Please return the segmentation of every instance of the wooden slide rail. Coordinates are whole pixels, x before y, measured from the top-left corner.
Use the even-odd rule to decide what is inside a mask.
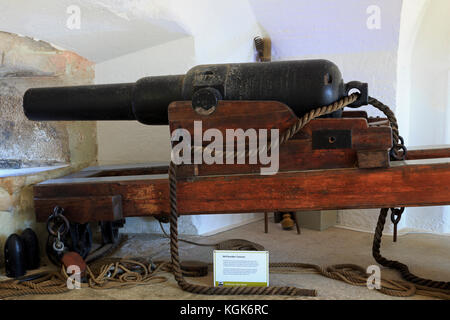
[[[253,212],[318,210],[352,208],[374,208],[400,206],[437,206],[450,204],[450,146],[440,153],[444,158],[398,161],[392,162],[390,168],[369,169],[347,168],[282,172],[272,176],[263,176],[255,174],[230,175],[226,177],[196,177],[190,180],[178,181],[179,210],[180,214],[211,214]],[[65,207],[65,214],[71,221],[82,223],[89,221],[114,220],[129,216],[152,216],[169,213],[168,194],[168,176],[160,172],[167,172],[167,166],[159,164],[150,165],[98,167],[88,168],[73,175],[43,182],[35,186],[35,207],[37,220],[44,223],[56,204]],[[426,157],[436,151],[432,149],[416,151]],[[120,172],[127,174],[129,172],[145,174],[120,176]]]

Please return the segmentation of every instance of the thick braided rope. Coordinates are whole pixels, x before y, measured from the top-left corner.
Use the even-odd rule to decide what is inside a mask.
[[[156,264],[156,268],[152,270],[152,264],[134,259],[111,258],[96,264],[91,264],[91,267],[87,266],[87,283],[78,283],[81,288],[104,289],[119,288],[160,283],[168,281],[166,277],[158,275],[161,271],[167,271],[170,267],[170,263],[164,262]],[[69,277],[66,269],[63,265],[60,272],[52,272],[35,280],[25,281],[12,280],[8,281],[0,282],[0,299],[11,298],[26,295],[51,294],[58,294],[70,291],[67,285]]]
[[[243,239],[230,239],[222,241],[215,243],[200,243],[184,239],[178,238],[178,241],[199,246],[210,247],[214,247],[218,250],[246,250],[263,251],[264,247],[256,243]],[[160,228],[166,238],[170,239],[170,237],[165,230],[163,226],[161,221],[159,221]],[[186,270],[182,272],[186,275]]]
[[[270,266],[271,272],[274,272],[274,269],[287,269],[288,273],[297,273],[298,269],[308,269],[313,271],[313,272],[332,279],[345,282],[345,283],[356,286],[367,286],[367,280],[369,276],[366,272],[366,270],[360,266],[352,264],[344,264],[334,265],[324,268],[315,264],[295,263],[271,263]],[[381,279],[380,288],[375,290],[387,295],[399,297],[406,297],[413,296],[416,292],[416,286],[412,284],[404,282],[385,279]]]
[[[310,271],[332,279],[342,281],[351,285],[362,286],[367,286],[367,280],[369,276],[362,267],[351,264],[347,264],[335,265],[324,268],[318,265],[301,263],[269,263],[270,273],[304,273]],[[425,295],[437,298],[446,299],[450,299],[450,296],[444,292],[431,291],[426,288],[406,282],[381,278],[380,287],[377,291],[387,295],[399,297],[408,297],[416,294]],[[256,249],[260,251],[265,249],[261,245],[241,239],[233,239],[211,244],[200,243],[179,239],[179,241],[183,241],[194,245],[209,246],[215,247],[220,250],[238,250],[243,247],[252,247],[246,250]],[[197,272],[189,272],[182,270],[184,276],[198,276]],[[166,272],[174,273],[172,264],[167,264]],[[165,231],[160,222],[161,229],[166,237],[170,238]]]
[[[398,123],[395,115],[393,111],[386,105],[381,102],[375,98],[371,97],[370,96],[368,102],[373,106],[384,113],[388,119],[391,125],[392,129],[393,139],[393,143],[394,145],[398,143],[399,141],[399,134]]]
[[[116,258],[111,258],[90,266],[87,270],[89,283],[82,283],[81,287],[89,287],[95,289],[107,289],[159,283],[167,281],[166,277],[157,275],[160,271],[174,273],[173,266],[170,262],[155,262],[155,268],[144,259],[137,258],[132,260]],[[314,273],[355,286],[366,286],[368,276],[362,267],[351,264],[334,265],[324,268],[318,265],[302,263],[270,263],[270,272],[283,274]],[[0,282],[0,298],[9,298],[32,294],[50,294],[63,293],[69,291],[65,285],[69,276],[63,267],[60,274],[49,274],[37,280],[24,282],[17,285],[17,281]],[[377,291],[391,296],[406,297],[418,294],[444,299],[450,299],[448,291],[435,289],[431,290],[422,286],[389,279],[381,279],[380,287]],[[182,271],[185,276],[201,276],[197,273]],[[139,266],[139,273],[129,268]],[[119,270],[125,272],[119,274]],[[112,270],[112,274],[107,275]]]
[[[279,141],[280,146],[281,145],[291,138],[297,133],[307,124],[312,120],[319,117],[324,115],[329,114],[342,109],[346,106],[351,104],[357,100],[360,95],[356,93],[354,93],[341,99],[329,105],[314,109],[310,111],[300,118],[299,118],[297,122],[287,130],[281,134]]]
[[[444,293],[450,295],[450,282],[440,281],[436,281],[428,279],[421,278],[411,273],[406,265],[397,261],[387,259],[382,256],[380,252],[381,242],[382,235],[386,219],[388,212],[389,208],[383,208],[380,212],[377,224],[374,235],[373,241],[372,254],[374,258],[377,262],[383,266],[395,269],[399,271],[404,279],[412,283],[416,284],[419,288],[424,289],[438,289],[445,290]]]
[[[34,281],[25,281],[21,282],[17,280],[11,281],[0,282],[0,299],[4,299],[9,298],[26,295],[45,294],[55,294],[68,292],[69,290],[66,285],[66,283],[63,279],[60,273],[55,272],[49,274]]]
[[[380,212],[374,235],[372,253],[375,260],[383,266],[395,269],[399,271],[404,279],[416,285],[421,292],[426,294],[430,290],[445,290],[441,292],[447,299],[450,294],[450,282],[436,281],[419,277],[411,273],[406,265],[394,260],[389,260],[383,257],[380,252],[381,243],[381,239],[386,218],[389,208],[383,208]],[[393,142],[393,147],[392,149],[396,159],[400,159],[401,158],[398,153],[398,148],[402,143],[399,133],[397,120],[392,110],[387,106],[378,100],[372,97],[369,97],[369,103],[384,113],[388,119],[392,128]]]
[[[393,111],[386,105],[381,102],[375,98],[371,97],[369,97],[368,103],[384,113],[388,119],[390,123],[390,125],[392,129],[393,143],[393,147],[392,149],[394,154],[397,159],[401,158],[398,154],[398,148],[402,143],[400,139],[398,124],[397,119]]]
[[[105,289],[126,287],[166,282],[167,278],[163,276],[158,276],[157,273],[163,270],[167,263],[162,263],[157,266],[155,270],[151,271],[151,264],[129,259],[120,259],[110,263],[104,264],[100,267],[98,275],[94,275],[94,273],[88,265],[87,270],[89,276],[89,280],[87,286],[94,289]],[[139,272],[131,270],[131,266],[135,267],[139,267]],[[112,270],[114,271],[110,274],[108,274]],[[69,277],[66,273],[65,277]]]

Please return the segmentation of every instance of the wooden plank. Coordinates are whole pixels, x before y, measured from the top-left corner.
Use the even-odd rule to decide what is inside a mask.
[[[106,197],[114,195],[120,195],[122,200],[123,216],[143,216],[165,214],[169,214],[169,207],[168,196],[169,192],[168,175],[157,175],[155,176],[140,176],[118,177],[90,178],[66,179],[57,179],[38,184],[34,186],[35,203],[41,199],[79,198],[100,197]],[[35,211],[37,222],[44,222],[48,217],[50,211],[46,208],[40,206],[36,206]]]
[[[161,166],[163,167],[135,168],[122,169],[110,170],[103,170],[88,176],[91,177],[104,177],[127,176],[133,176],[163,174],[167,174],[168,170],[168,166]]]
[[[216,111],[212,114],[207,116],[198,114],[193,110],[191,101],[172,102],[169,106],[170,128],[171,132],[178,128],[182,128],[188,130],[193,138],[194,130],[194,121],[203,121],[202,132],[210,128],[214,128],[224,132],[226,129],[235,128],[242,128],[244,131],[250,128],[257,129],[266,129],[277,128],[282,132],[295,123],[297,118],[293,111],[283,103],[275,101],[219,101]]]
[[[354,110],[344,109],[342,113],[342,117],[353,118],[362,118],[367,119],[368,117],[367,112],[362,110]]]
[[[356,168],[284,172],[271,176],[263,176],[256,174],[198,177],[193,177],[178,182],[178,196],[179,210],[181,214],[208,214],[277,211],[324,210],[352,208],[375,208],[393,206],[429,206],[450,204],[450,158],[430,160],[398,161],[391,162],[391,167],[384,169],[360,169]],[[101,180],[94,183],[95,178],[75,179],[76,182],[64,181],[35,185],[35,200],[52,199],[51,206],[58,204],[57,198],[84,198],[117,195],[122,197],[123,216],[149,216],[169,213],[169,186],[167,177],[154,180],[152,175],[136,179],[125,177],[96,178]],[[50,207],[37,206],[36,215],[39,222],[45,221],[51,212]],[[78,206],[82,202],[75,201]]]
[[[169,163],[167,162],[150,162],[148,163],[127,164],[105,165],[93,166],[85,168],[81,170],[82,172],[87,171],[94,171],[123,170],[132,169],[149,168],[168,167]]]
[[[63,179],[81,178],[98,177],[123,176],[142,175],[163,174],[167,174],[168,170],[168,163],[162,162],[156,163],[129,164],[121,165],[115,165],[93,166],[85,168],[81,170],[62,177],[55,178],[54,180]]]
[[[380,169],[356,169],[358,168],[285,172],[270,176],[264,176],[255,174],[205,177],[196,177],[186,181],[179,181],[177,185],[179,209],[180,214],[224,213],[278,211],[320,210],[392,207],[397,206],[433,206],[450,204],[450,159],[446,158],[438,161],[395,162],[390,168]]]
[[[279,171],[323,169],[356,167],[357,163],[357,150],[386,150],[386,155],[392,144],[392,135],[390,126],[371,127],[369,128],[365,112],[356,112],[352,111],[345,114],[356,117],[333,119],[335,118],[325,118],[315,119],[310,122],[298,133],[280,147],[279,158]],[[225,138],[227,129],[269,129],[276,128],[283,132],[298,119],[289,107],[276,101],[221,101],[216,111],[209,116],[199,115],[193,110],[190,102],[173,102],[169,107],[170,130],[181,128],[188,130],[192,137],[194,121],[202,121],[202,132],[210,128],[220,130]],[[199,164],[194,166],[184,165],[178,172],[180,177],[256,173],[263,167],[259,164],[234,164],[230,165],[214,164],[210,165]],[[313,133],[325,130],[348,130],[351,134],[351,148],[327,149],[312,149]],[[371,163],[375,166],[381,163],[372,161]],[[210,142],[203,142],[204,146]],[[386,166],[384,162],[379,166]]]
[[[356,167],[358,163],[357,158],[357,150],[378,151],[383,150],[386,156],[392,145],[392,136],[390,127],[376,127],[368,129],[367,122],[363,119],[317,119],[312,121],[297,135],[292,139],[280,146],[279,155],[280,160],[279,167],[279,172],[299,170],[327,169]],[[352,149],[332,149],[312,150],[312,142],[311,133],[315,130],[319,130],[322,128],[329,128],[335,130],[344,129],[348,129],[352,130]],[[197,175],[202,176],[224,174],[222,175],[232,174],[255,173],[259,172],[261,167],[266,167],[260,165],[240,164],[226,165],[218,164],[206,165],[202,164],[197,166]],[[186,177],[194,175],[192,166],[184,164],[179,172],[179,177]],[[385,167],[388,163],[384,162],[372,162],[373,166]]]
[[[68,219],[69,221],[83,224],[92,221],[115,221],[123,218],[122,203],[121,195],[116,195],[114,196],[97,196],[75,197],[38,198],[34,200],[35,209],[42,217],[39,221],[43,221],[47,219],[50,214],[52,214],[55,206],[61,206],[64,210],[64,214]]]
[[[168,176],[168,174],[159,174],[157,175],[140,175],[132,176],[134,175],[126,176],[121,176],[99,177],[83,177],[77,178],[79,177],[72,178],[68,176],[55,179],[46,180],[36,185],[38,187],[49,185],[71,184],[84,183],[92,183],[113,182],[130,181],[147,180],[151,180],[166,179]]]
[[[78,178],[84,178],[92,176],[96,174],[100,173],[100,171],[88,171],[80,170],[82,171],[75,172],[66,176],[61,177],[57,178],[54,179],[58,179],[63,178],[65,179]]]
[[[388,150],[380,150],[376,151],[372,150],[360,150],[362,151],[357,151],[358,165],[359,168],[385,168],[389,167],[390,163],[390,158]]]
[[[450,157],[450,145],[443,145],[441,146],[434,146],[424,147],[426,146],[412,148],[408,150],[406,158],[408,160],[423,159],[442,158],[445,158]]]
[[[100,166],[90,167],[83,170],[77,173],[64,177],[65,178],[73,178],[96,177],[128,176],[144,175],[167,174],[168,170],[168,163],[148,163],[146,164],[122,165]]]

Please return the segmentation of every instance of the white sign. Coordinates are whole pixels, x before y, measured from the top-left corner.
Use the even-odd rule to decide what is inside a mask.
[[[240,251],[214,250],[214,286],[218,287],[247,286],[269,286],[269,251]]]

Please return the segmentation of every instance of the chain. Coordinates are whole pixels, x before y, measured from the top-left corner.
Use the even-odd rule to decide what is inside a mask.
[[[403,207],[399,209],[395,208],[391,208],[391,222],[392,222],[394,226],[393,237],[393,242],[395,242],[397,241],[397,237],[398,229],[397,231],[398,224],[400,221],[405,208]]]
[[[65,235],[70,229],[70,224],[67,218],[63,215],[64,209],[58,206],[55,206],[53,212],[49,217],[47,221],[47,229],[49,234],[56,237],[56,236],[60,237]]]

